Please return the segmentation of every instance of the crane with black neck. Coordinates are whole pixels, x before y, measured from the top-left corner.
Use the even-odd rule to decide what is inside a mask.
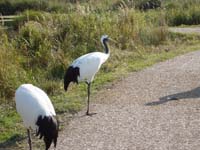
[[[103,35],[101,38],[101,42],[104,48],[104,52],[92,52],[79,57],[80,58],[75,59],[66,71],[64,78],[64,88],[66,92],[71,81],[78,84],[80,82],[85,82],[87,85],[87,97],[88,95],[87,104],[87,110],[86,115],[92,115],[89,113],[90,97],[90,89],[92,81],[93,81],[96,74],[99,70],[102,64],[109,58],[110,54],[110,50],[108,44],[106,43],[110,40],[116,42],[107,36],[109,35]]]

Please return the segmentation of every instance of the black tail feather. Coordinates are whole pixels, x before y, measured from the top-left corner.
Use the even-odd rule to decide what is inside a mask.
[[[67,91],[68,87],[70,83],[70,82],[74,82],[78,83],[78,76],[80,76],[80,72],[78,67],[75,67],[75,68],[72,66],[70,66],[67,70],[64,77],[64,87],[65,91]]]
[[[54,141],[54,147],[56,148],[57,143],[57,139],[54,139],[53,143]]]
[[[53,140],[54,142],[54,147],[56,147],[57,140],[58,136],[59,125],[57,120],[52,116],[43,116],[45,117],[39,116],[37,121],[36,124],[39,128],[37,132],[36,136],[41,136],[38,138],[43,138],[46,146],[46,150],[48,150]]]

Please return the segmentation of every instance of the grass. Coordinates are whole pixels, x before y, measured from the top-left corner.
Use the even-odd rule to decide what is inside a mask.
[[[200,24],[200,13],[199,9],[200,5],[199,4],[199,0],[195,0],[191,1],[185,1],[181,2],[177,1],[175,2],[171,2],[169,1],[166,5],[165,3],[166,11],[166,18],[168,22],[168,24],[172,26],[187,25],[196,25]]]

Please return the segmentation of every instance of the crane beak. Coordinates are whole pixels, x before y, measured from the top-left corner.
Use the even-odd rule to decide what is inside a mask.
[[[117,41],[111,38],[109,38],[109,40],[115,43],[119,43]]]

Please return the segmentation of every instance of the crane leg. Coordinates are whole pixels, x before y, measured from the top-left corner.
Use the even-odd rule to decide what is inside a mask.
[[[91,83],[87,83],[88,87],[88,97],[87,106],[87,110],[86,115],[91,115],[89,114],[89,110],[90,98],[90,87]]]
[[[27,129],[28,138],[28,142],[30,150],[32,150],[32,149],[31,136],[30,131],[31,130]]]

